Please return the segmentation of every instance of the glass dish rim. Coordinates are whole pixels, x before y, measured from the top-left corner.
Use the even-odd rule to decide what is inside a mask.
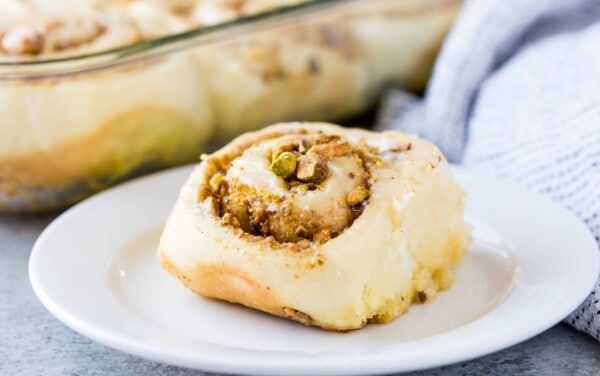
[[[84,73],[108,68],[145,59],[151,56],[164,54],[181,50],[190,45],[196,46],[226,40],[229,35],[242,35],[237,33],[251,27],[253,31],[265,29],[281,24],[295,20],[304,16],[337,6],[365,1],[363,0],[312,0],[307,2],[282,7],[210,26],[197,27],[190,30],[115,48],[72,56],[55,58],[18,61],[0,61],[0,81],[30,79],[36,79]]]

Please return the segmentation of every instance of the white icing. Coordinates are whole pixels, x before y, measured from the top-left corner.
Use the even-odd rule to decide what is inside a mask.
[[[305,211],[310,211],[326,219],[334,232],[343,230],[352,220],[346,201],[347,195],[362,184],[362,161],[354,155],[350,155],[334,157],[327,161],[329,172],[328,177],[320,183],[318,188],[313,190],[302,190],[298,189],[288,190],[284,179],[274,174],[270,169],[271,155],[277,144],[287,138],[281,138],[273,140],[267,140],[251,147],[233,161],[227,173],[227,181],[236,180],[259,191],[274,194],[281,197],[285,196],[287,201],[295,208]]]

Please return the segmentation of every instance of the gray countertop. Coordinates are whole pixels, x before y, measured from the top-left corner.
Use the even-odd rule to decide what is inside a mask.
[[[30,249],[39,234],[55,215],[29,216],[0,215],[0,375],[207,375],[204,373],[160,364],[116,351],[87,339],[66,327],[50,315],[36,298],[29,284],[27,267]],[[588,336],[578,332],[563,324],[559,324],[544,333],[526,342],[505,350],[476,360],[441,368],[415,373],[415,375],[480,375],[484,374],[505,375],[600,375],[600,344]]]

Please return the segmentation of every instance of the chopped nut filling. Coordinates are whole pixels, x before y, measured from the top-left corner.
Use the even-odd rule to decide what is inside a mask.
[[[362,212],[370,195],[371,170],[377,166],[378,150],[362,145],[354,146],[337,135],[316,134],[283,135],[278,138],[264,140],[247,148],[229,161],[218,161],[220,169],[207,180],[207,192],[213,199],[215,209],[223,225],[236,227],[252,235],[272,238],[281,243],[299,243],[308,241],[316,244],[322,244],[334,238],[350,226]]]

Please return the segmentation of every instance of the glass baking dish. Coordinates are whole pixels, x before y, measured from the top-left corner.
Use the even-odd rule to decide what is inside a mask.
[[[438,50],[461,5],[461,0],[318,0],[278,9],[228,22],[101,52],[65,58],[16,62],[0,61],[0,212],[25,212],[62,208],[119,181],[162,168],[195,161],[208,143],[280,121],[324,120],[337,121],[357,115],[373,106],[382,88],[393,86],[419,91],[425,85]]]

